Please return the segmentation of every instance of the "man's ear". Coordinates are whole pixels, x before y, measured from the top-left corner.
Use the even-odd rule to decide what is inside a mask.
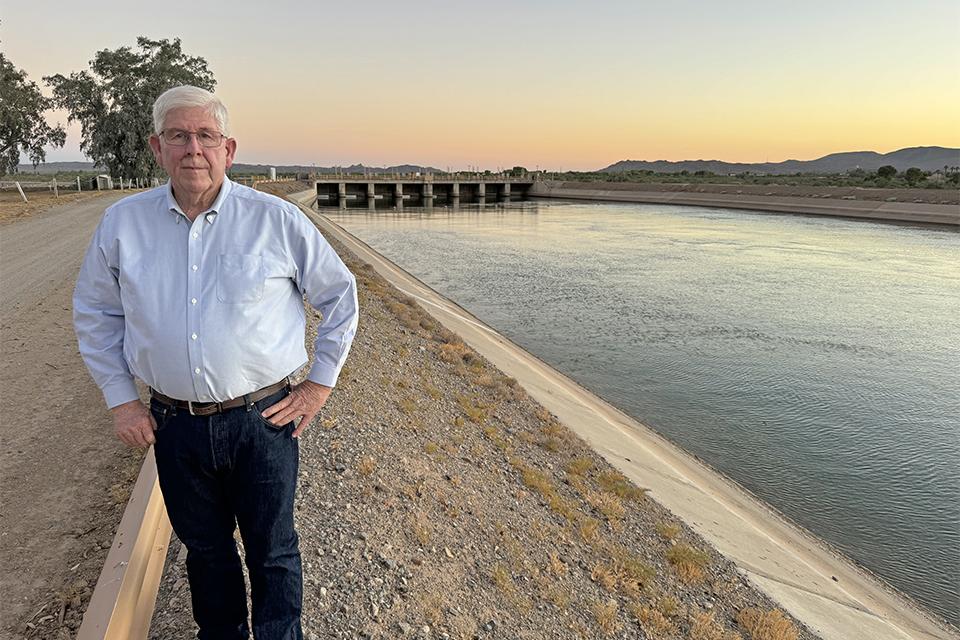
[[[236,140],[232,138],[228,138],[225,142],[226,156],[225,169],[229,169],[233,165],[237,146]]]
[[[152,151],[155,159],[158,165],[163,166],[161,158],[161,153],[159,136],[152,134],[149,139],[149,144]]]

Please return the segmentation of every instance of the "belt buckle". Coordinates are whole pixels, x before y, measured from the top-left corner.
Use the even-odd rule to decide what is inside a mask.
[[[193,402],[188,400],[187,402],[188,406],[188,411],[191,416],[195,416],[198,414],[194,413],[193,406]]]

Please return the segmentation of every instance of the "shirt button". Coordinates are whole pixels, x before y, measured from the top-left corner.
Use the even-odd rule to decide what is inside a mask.
[[[196,305],[198,301],[197,300],[196,298],[192,298],[191,300],[191,304],[194,305]]]
[[[192,340],[197,340],[198,337],[196,333],[193,333],[191,336]]]
[[[200,368],[195,368],[194,373],[196,374],[200,374],[201,371]]]
[[[194,265],[191,267],[193,271],[197,271],[198,269],[198,265]]]
[[[199,234],[195,232],[192,235],[193,238],[195,239],[199,237]]]

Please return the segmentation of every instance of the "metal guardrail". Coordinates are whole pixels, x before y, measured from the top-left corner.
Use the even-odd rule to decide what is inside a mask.
[[[148,449],[136,482],[77,635],[77,640],[146,640],[149,631],[171,534],[171,527],[159,487],[153,446]]]

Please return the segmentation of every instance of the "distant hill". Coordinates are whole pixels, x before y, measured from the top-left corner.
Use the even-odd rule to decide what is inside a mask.
[[[612,173],[633,170],[646,170],[663,173],[707,171],[721,175],[745,172],[775,174],[810,173],[840,173],[858,168],[873,172],[883,165],[892,165],[900,172],[914,166],[926,171],[941,169],[945,166],[960,166],[960,149],[939,147],[912,147],[884,154],[868,151],[835,153],[810,161],[791,160],[775,163],[730,163],[717,160],[658,161],[623,160],[598,171]]]
[[[289,173],[311,173],[330,174],[334,173],[339,169],[332,167],[321,167],[301,165],[274,165],[237,163],[233,165],[229,173],[233,175],[266,175],[271,166],[275,167],[278,174]],[[22,164],[18,166],[18,172],[25,174],[53,174],[59,172],[89,172],[96,171],[92,162],[51,162],[38,165],[35,170],[30,164]],[[388,167],[366,167],[360,163],[346,167],[340,167],[339,171],[346,173],[364,173],[364,171],[375,173],[399,173],[424,172],[443,173],[440,169],[407,164]]]

